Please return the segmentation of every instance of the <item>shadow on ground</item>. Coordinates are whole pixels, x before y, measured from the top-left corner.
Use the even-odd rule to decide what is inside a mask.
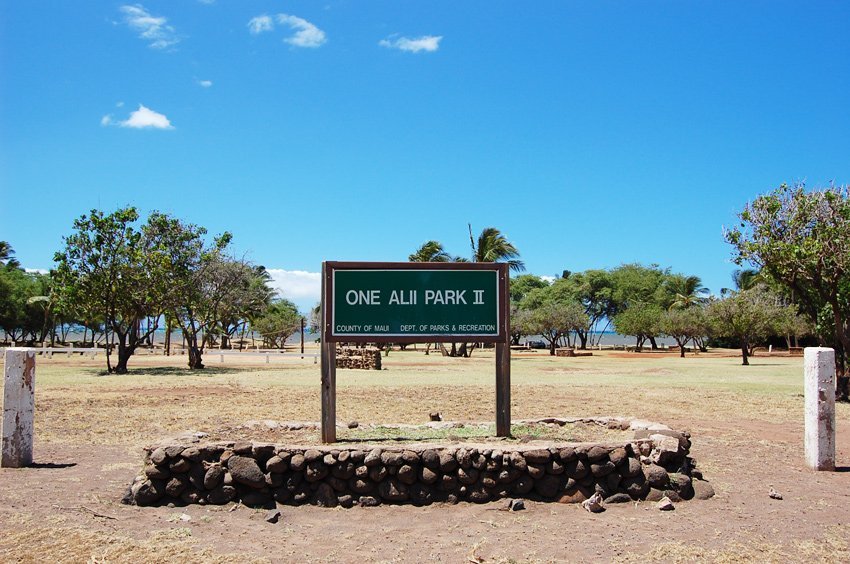
[[[232,367],[210,367],[208,366],[202,369],[190,369],[187,367],[158,367],[132,368],[125,374],[111,374],[104,370],[96,374],[101,377],[151,376],[206,376],[210,377],[225,374],[233,374],[245,371],[243,369]]]

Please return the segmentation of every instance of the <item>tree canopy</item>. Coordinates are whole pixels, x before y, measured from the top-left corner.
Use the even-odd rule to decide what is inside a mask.
[[[835,347],[839,378],[844,381],[839,386],[840,396],[847,397],[847,356],[850,349],[850,188],[836,186],[810,191],[802,184],[784,185],[748,203],[739,214],[740,223],[725,233],[727,241],[734,246],[734,261],[739,265],[750,264],[759,268],[761,277],[785,289],[791,302],[796,304],[816,327],[820,336]]]

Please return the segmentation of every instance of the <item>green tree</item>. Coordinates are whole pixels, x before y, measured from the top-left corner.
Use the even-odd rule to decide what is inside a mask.
[[[541,288],[545,288],[549,286],[549,282],[536,275],[530,274],[522,274],[511,280],[509,289],[511,302],[517,304],[532,290]]]
[[[517,248],[511,243],[507,239],[499,230],[493,227],[484,228],[476,240],[473,235],[471,224],[469,224],[469,233],[472,250],[472,258],[473,262],[487,262],[508,263],[510,271],[521,272],[525,270],[524,264],[519,258],[520,254]]]
[[[251,267],[247,263],[233,259],[224,253],[233,236],[227,232],[215,238],[211,244],[205,244],[206,229],[160,213],[154,213],[149,220],[149,236],[164,251],[167,261],[168,286],[171,290],[168,299],[168,316],[179,327],[188,348],[188,365],[190,369],[204,369],[203,354],[210,337],[218,331],[230,305],[241,299],[241,294],[250,280]]]
[[[667,275],[665,282],[666,289],[670,296],[671,303],[669,304],[668,309],[685,309],[706,304],[708,299],[709,290],[702,286],[701,279],[697,276],[691,275],[689,276],[678,274]]]
[[[750,290],[736,292],[723,299],[710,303],[705,310],[709,327],[718,336],[731,338],[738,341],[742,354],[742,365],[749,365],[748,359],[759,340],[781,333],[783,321],[786,315],[784,307],[778,303],[777,296],[762,285]]]
[[[245,331],[251,320],[263,314],[269,308],[276,293],[270,286],[271,276],[263,266],[253,266],[242,261],[232,261],[227,267],[240,271],[233,274],[240,291],[231,294],[233,298],[221,304],[219,331],[221,338],[220,348],[232,348],[232,340],[240,330],[244,336]]]
[[[647,339],[654,338],[661,333],[660,320],[664,311],[659,305],[652,303],[641,303],[637,302],[630,305],[617,313],[613,319],[614,328],[620,335],[630,335],[636,337],[636,351],[640,352]]]
[[[20,263],[14,257],[15,252],[10,244],[5,241],[0,241],[0,265],[2,265],[6,268],[12,269],[20,267]]]
[[[791,301],[799,305],[801,311],[818,329],[818,333],[824,341],[831,342],[836,351],[839,398],[848,399],[847,356],[850,352],[850,229],[850,188],[834,186],[809,192],[802,183],[792,186],[784,184],[771,193],[759,196],[739,213],[740,224],[726,232],[726,240],[734,246],[734,260],[738,265],[751,264],[759,268],[762,277],[786,288]]]
[[[526,309],[522,309],[518,304],[512,303],[510,307],[510,332],[511,345],[518,345],[522,337],[535,334],[536,329],[532,322],[531,316],[532,312]]]
[[[529,312],[529,318],[526,326],[527,334],[540,334],[549,342],[551,355],[560,341],[569,346],[574,345],[569,335],[574,332],[577,338],[582,334],[587,334],[591,321],[585,310],[584,305],[579,302],[571,295],[558,286],[557,281],[553,285],[530,290],[520,303],[520,310]]]
[[[498,229],[491,227],[485,228],[476,240],[473,234],[471,224],[468,224],[469,234],[472,251],[472,262],[490,262],[507,263],[512,271],[519,272],[524,270],[524,264],[519,258],[519,251]],[[433,240],[425,243],[415,252],[407,258],[412,262],[466,262],[466,259],[446,253],[441,244]],[[440,347],[444,355],[451,356],[469,357],[475,346],[462,342],[459,347],[454,341],[449,352],[442,344]]]
[[[291,301],[284,299],[275,301],[257,317],[251,321],[251,328],[262,336],[264,341],[264,346],[274,348],[283,348],[287,339],[300,329],[301,317],[296,306]]]
[[[550,355],[554,356],[556,350],[562,339],[567,339],[566,345],[570,345],[569,338],[570,332],[586,331],[590,323],[582,305],[575,302],[565,304],[548,301],[530,310],[528,325],[529,329],[535,334],[540,334],[549,344]]]
[[[412,254],[408,258],[408,262],[454,262],[455,258],[445,251],[441,243],[435,240],[431,240],[426,242],[421,246]]]
[[[681,359],[685,357],[685,349],[689,341],[693,340],[696,347],[697,341],[700,337],[707,335],[709,331],[705,313],[702,307],[681,307],[668,309],[662,313],[659,319],[659,329],[661,333],[673,338],[679,346]]]
[[[553,299],[562,303],[570,303],[577,302],[581,304],[589,321],[587,328],[578,330],[577,334],[581,349],[586,349],[589,341],[592,346],[598,342],[616,311],[613,299],[613,283],[609,272],[601,269],[592,269],[582,272],[570,274],[568,278],[560,278],[554,281],[551,286]],[[593,340],[590,330],[596,330],[597,340]],[[601,331],[597,330],[599,326],[604,320],[605,324]]]
[[[156,322],[142,330],[142,320],[148,316],[158,320],[165,307],[165,298],[168,292],[164,257],[158,252],[157,243],[147,237],[135,226],[140,216],[134,207],[126,207],[109,214],[94,210],[76,220],[73,225],[74,233],[65,238],[65,249],[55,254],[57,298],[66,308],[84,311],[90,316],[103,318],[107,332],[107,368],[109,372],[126,373],[129,359],[135,351],[157,328]],[[118,360],[114,368],[111,363],[111,343],[117,344]]]

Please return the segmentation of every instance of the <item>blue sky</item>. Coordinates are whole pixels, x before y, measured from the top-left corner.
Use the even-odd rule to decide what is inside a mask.
[[[698,275],[713,292],[730,285],[730,251],[721,234],[747,200],[782,183],[803,180],[810,186],[850,182],[850,4],[841,2],[289,2],[277,1],[39,2],[0,2],[0,239],[10,241],[24,266],[48,269],[74,218],[94,207],[109,211],[130,203],[146,212],[159,209],[217,232],[234,232],[234,250],[273,270],[283,290],[305,308],[315,301],[321,260],[402,260],[425,240],[438,239],[454,254],[469,254],[467,228],[499,227],[519,249],[530,273],[549,275],[638,261]]]

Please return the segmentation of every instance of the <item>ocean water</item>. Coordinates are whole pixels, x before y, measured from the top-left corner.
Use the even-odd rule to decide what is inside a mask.
[[[635,345],[635,338],[631,336],[624,336],[611,331],[607,331],[600,334],[596,332],[593,336],[594,347],[597,342],[603,346],[620,346],[624,345],[631,346]],[[675,339],[667,337],[660,337],[655,340],[659,346],[667,346],[676,345]],[[153,336],[154,343],[161,344],[165,342],[165,329],[158,329]],[[172,344],[176,346],[182,343],[182,334],[178,331],[173,331],[171,337]],[[539,334],[521,338],[521,344],[530,341],[545,341]],[[82,339],[82,332],[72,331],[68,335],[68,341],[78,341]],[[300,343],[300,334],[296,332],[287,341],[288,346]],[[313,343],[319,336],[305,331],[305,343]],[[257,333],[254,337],[254,343],[258,346],[262,346],[262,339]],[[251,334],[247,333],[245,337],[246,342],[245,346],[251,346],[252,341]],[[88,333],[87,338],[91,338],[92,334]]]

